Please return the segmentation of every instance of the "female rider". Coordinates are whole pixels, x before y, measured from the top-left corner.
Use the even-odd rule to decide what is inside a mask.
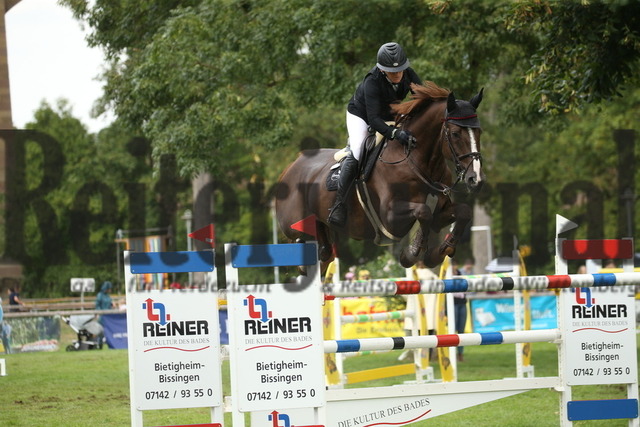
[[[347,107],[346,120],[349,139],[350,153],[344,160],[339,177],[336,198],[328,219],[331,224],[342,228],[346,221],[346,201],[351,185],[357,174],[363,143],[368,135],[369,127],[383,135],[388,139],[395,139],[404,144],[411,143],[413,136],[407,131],[389,125],[385,122],[394,120],[389,104],[401,102],[411,90],[411,83],[422,84],[421,80],[413,69],[409,67],[410,63],[403,49],[398,43],[392,42],[382,45],[378,50],[376,66],[368,72],[350,100]]]

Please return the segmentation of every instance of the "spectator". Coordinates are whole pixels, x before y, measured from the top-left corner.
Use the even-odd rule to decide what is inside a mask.
[[[0,322],[0,334],[5,353],[6,354],[11,354],[11,333],[12,329],[8,322]]]
[[[11,306],[9,310],[11,312],[15,312],[20,311],[20,308],[16,306],[18,306],[22,305],[22,306],[26,305],[20,299],[20,293],[19,295],[20,290],[19,286],[14,287],[16,288],[10,288],[8,289],[9,299],[9,305]]]
[[[111,282],[106,281],[102,284],[100,292],[97,295],[95,302],[95,310],[105,310],[112,309],[114,306],[111,296],[108,294],[111,292],[112,286]]]
[[[464,264],[464,265],[459,271],[461,275],[469,275],[473,274],[473,268],[474,264],[472,260],[471,259],[467,259]]]
[[[112,289],[112,283],[106,280],[102,285],[100,290],[96,297],[95,304],[95,310],[108,310],[114,308],[115,306],[110,295],[109,295]],[[102,317],[101,315],[98,322],[93,321],[91,324],[96,328],[89,332],[95,336],[98,348],[102,349],[103,345],[105,341],[104,330],[102,323]]]
[[[10,344],[11,327],[8,323],[4,322],[3,318],[2,299],[0,297],[0,337],[5,354],[11,354],[11,342]]]

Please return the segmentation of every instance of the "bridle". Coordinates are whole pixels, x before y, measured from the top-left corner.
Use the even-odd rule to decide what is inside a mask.
[[[441,131],[444,135],[454,160],[457,179],[453,185],[454,186],[463,179],[469,169],[475,160],[482,162],[482,157],[480,152],[476,151],[472,151],[462,155],[458,155],[451,141],[450,137],[449,120],[463,120],[477,117],[477,115],[468,116],[460,118],[458,117],[449,117],[445,110],[445,117],[443,120],[443,126]],[[461,161],[469,157],[473,159],[465,168],[462,164]],[[462,127],[470,133],[472,132],[470,127]]]
[[[410,144],[404,146],[405,156],[403,159],[393,162],[385,161],[382,157],[384,150],[380,154],[378,160],[386,164],[393,165],[408,161],[410,167],[417,177],[430,188],[435,192],[443,194],[445,196],[449,197],[455,186],[462,180],[473,163],[474,160],[482,161],[481,153],[477,151],[472,151],[462,155],[458,155],[451,141],[450,135],[449,120],[461,120],[474,118],[478,115],[474,115],[463,117],[453,117],[449,116],[445,108],[445,116],[442,120],[442,126],[439,139],[445,138],[455,164],[456,181],[449,187],[439,182],[434,181],[422,173],[411,156],[412,151],[416,144],[415,137]],[[402,116],[397,123],[403,128],[409,117],[410,116]],[[466,167],[460,162],[470,156],[473,160]],[[470,127],[462,127],[470,132]]]

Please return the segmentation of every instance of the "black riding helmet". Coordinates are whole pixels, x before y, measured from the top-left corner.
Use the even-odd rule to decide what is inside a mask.
[[[377,58],[377,67],[383,71],[390,72],[399,72],[409,68],[410,63],[402,47],[398,43],[390,42],[381,46],[378,51]]]

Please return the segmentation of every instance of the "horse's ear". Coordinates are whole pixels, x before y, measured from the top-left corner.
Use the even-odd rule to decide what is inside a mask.
[[[475,108],[473,109],[477,109],[481,102],[483,98],[483,94],[484,88],[482,88],[477,95],[476,95],[470,100],[470,104]]]
[[[447,110],[449,113],[457,109],[456,99],[455,96],[453,92],[450,92],[448,96],[447,105]]]

